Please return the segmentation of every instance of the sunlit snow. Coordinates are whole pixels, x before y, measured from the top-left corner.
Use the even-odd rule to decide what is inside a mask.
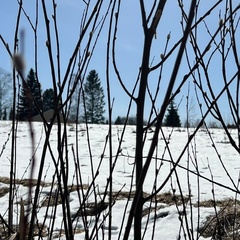
[[[168,148],[162,135],[160,134],[157,148],[144,183],[144,192],[152,193],[157,168],[159,170],[156,183],[156,188],[161,186],[173,165],[172,162],[180,162],[161,192],[175,191],[179,194],[178,178],[184,195],[190,195],[193,203],[204,200],[213,199],[213,192],[216,199],[235,198],[236,194],[233,190],[238,187],[239,173],[240,166],[239,155],[229,142],[226,135],[222,129],[200,129],[182,155],[182,152],[186,145],[189,135],[193,133],[194,129],[174,128],[163,128]],[[109,150],[108,125],[88,125],[88,132],[84,124],[79,124],[76,129],[75,124],[68,124],[67,129],[68,164],[69,166],[68,185],[77,184],[74,160],[78,156],[80,165],[78,169],[81,174],[83,184],[90,184],[94,175],[98,171],[95,182],[96,191],[100,199],[108,181],[109,171]],[[37,180],[45,136],[42,123],[33,123],[34,133],[34,147],[30,136],[28,123],[18,123],[16,139],[16,179],[29,178],[32,164],[32,157],[34,153],[35,165],[33,176]],[[135,126],[127,126],[120,149],[120,153],[116,161],[113,173],[113,192],[121,191],[128,192],[131,188],[131,177],[134,173],[135,133]],[[163,204],[157,212],[157,216],[163,214],[164,217],[157,217],[154,233],[156,239],[176,239],[180,231],[179,210],[175,205],[169,206]],[[10,173],[11,145],[11,123],[7,121],[0,121],[0,128],[1,160],[0,177],[9,177]],[[186,212],[190,225],[192,220],[194,234],[197,236],[197,227],[203,223],[208,215],[214,213],[214,208],[208,208],[197,208],[187,204]],[[115,202],[112,213],[112,239],[118,239],[127,199],[122,199]],[[45,160],[42,181],[52,183],[55,170],[53,161],[48,149]],[[113,162],[118,151],[119,143],[124,126],[112,125],[112,146]],[[153,233],[154,217],[154,212],[148,217],[143,217],[143,223],[142,232],[146,227],[145,239],[151,239]],[[50,142],[52,152],[56,160],[58,160],[57,141],[57,125],[54,125],[51,133]],[[72,214],[76,213],[79,208],[79,198],[77,192],[72,191],[69,198]],[[7,220],[8,194],[0,198],[0,214]],[[27,200],[27,187],[17,184],[18,189],[15,203],[22,198]],[[55,229],[63,228],[62,221],[62,207],[58,204]],[[144,155],[147,156],[153,133],[153,127],[147,134],[145,142]],[[40,207],[38,214],[38,222],[46,215],[46,207]],[[107,240],[108,224],[108,215],[102,226]],[[49,185],[42,190],[42,199],[50,189]],[[19,204],[13,204],[16,217],[19,212]],[[232,138],[237,139],[237,134],[236,130],[231,130]],[[90,229],[94,224],[94,217],[89,217]],[[84,239],[84,232],[76,235],[78,239]],[[87,201],[94,201],[94,195],[91,193]],[[78,228],[83,227],[80,217],[77,224]],[[0,183],[0,189],[9,185]],[[102,212],[100,221],[102,222],[105,212]],[[148,208],[150,203],[145,203],[144,208]],[[128,205],[127,213],[131,205],[131,201]],[[134,238],[132,231],[130,240]],[[51,215],[46,222],[51,221]],[[222,185],[229,187],[223,189]],[[121,235],[125,232],[123,227]],[[90,155],[93,165],[91,166]],[[124,222],[126,225],[127,215]],[[208,179],[213,179],[211,183]],[[133,190],[135,185],[133,181]]]

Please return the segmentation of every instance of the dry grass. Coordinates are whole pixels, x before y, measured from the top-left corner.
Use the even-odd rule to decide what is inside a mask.
[[[57,205],[62,204],[62,200],[60,195],[58,194],[59,195],[55,194],[51,194],[51,195],[45,197],[41,203],[41,207],[53,206]]]
[[[41,207],[52,206],[58,205],[62,203],[62,199],[61,199],[60,195],[55,194],[49,192],[49,195],[46,196],[41,203]],[[42,225],[40,222],[38,225],[35,225],[34,230],[34,236],[39,236],[44,237],[48,235],[47,227]],[[0,219],[0,239],[8,239],[8,229],[6,219],[5,221],[2,217],[2,222]],[[29,185],[36,186],[37,184],[37,180],[33,179],[15,179],[14,182],[15,184],[20,185],[27,187],[31,186]],[[69,193],[70,192],[78,191],[81,189],[86,189],[89,187],[87,184],[83,184],[83,186],[74,185],[68,186]],[[9,187],[5,186],[0,188],[0,198],[2,197],[9,192]],[[11,230],[12,233],[17,235],[12,235],[13,239],[18,238],[18,225],[14,225]],[[8,177],[0,177],[0,182],[6,184],[6,185],[10,185],[10,178]],[[53,185],[50,183],[48,183],[41,181],[40,184],[43,187],[47,187]],[[63,235],[62,230],[58,230],[60,231],[55,232],[55,237],[52,238],[58,238],[62,233]],[[23,205],[27,205],[31,204],[28,199],[27,200],[23,200]],[[83,231],[82,229],[75,229],[75,233]],[[17,201],[16,204],[20,204],[20,201]]]
[[[47,227],[42,225],[43,224],[36,224],[34,225],[34,229],[33,236],[35,236],[46,237],[47,235]],[[7,228],[3,222],[1,220],[0,222],[0,239],[9,239],[8,237],[8,233]],[[18,226],[16,225],[14,225],[12,229],[12,231],[17,233],[18,231]],[[17,238],[12,238],[14,239],[18,239],[18,233],[16,237]]]
[[[218,210],[216,214],[208,217],[204,225],[199,231],[202,236],[207,238],[208,237],[212,237],[212,239],[219,239],[223,240],[236,239],[240,239],[240,202],[233,199],[227,199],[220,201],[215,202],[217,203],[213,203],[210,201],[206,202],[206,201],[199,205],[201,205],[207,207],[212,207],[213,205],[221,208]]]
[[[0,199],[2,197],[9,192],[9,188],[7,187],[3,187],[1,188],[0,189]]]
[[[217,200],[213,201],[212,199],[199,202],[199,203],[194,204],[194,207],[215,207],[213,206],[222,207],[226,207],[228,205],[236,205],[234,204],[240,205],[240,201],[239,200],[235,200],[230,198],[231,199]]]
[[[187,202],[189,198],[187,196],[183,196],[176,194],[174,194],[170,192],[166,192],[161,194],[156,195],[156,201],[160,203],[164,203],[170,206],[171,205],[178,205],[178,206],[183,204],[183,201],[186,205],[186,201]]]
[[[204,201],[194,204],[194,207],[211,207],[219,209],[215,215],[209,216],[204,224],[204,226],[199,229],[200,235],[206,238],[210,237],[213,239],[219,239],[223,240],[234,239],[240,239],[240,201],[232,199],[224,199],[226,200],[218,201],[208,200]],[[165,205],[159,205],[152,204],[152,207],[149,207],[143,210],[143,216],[148,214],[154,211],[164,208],[164,206],[178,205],[178,206],[188,202],[188,197],[175,194],[171,192],[166,192],[157,195],[151,199],[154,203],[161,203]],[[41,201],[41,206],[52,206],[62,204],[61,197],[53,193],[46,196],[42,202]],[[126,199],[131,199],[135,196],[135,191],[130,192],[124,191],[114,192],[112,194],[114,201]],[[19,184],[28,187],[31,183],[34,187],[38,182],[35,180],[23,179],[21,180],[16,179],[14,183]],[[47,231],[45,226],[37,225],[34,229],[34,235],[41,235],[42,237],[47,235]],[[7,229],[4,223],[0,221],[0,236],[4,237],[7,231]],[[2,197],[9,192],[9,187],[2,187],[0,190],[0,197]],[[80,187],[76,185],[73,185],[68,187],[69,192],[79,191]],[[7,184],[10,184],[10,179],[6,177],[0,177],[0,182]],[[91,209],[88,205],[87,210],[95,213],[91,214],[84,214],[89,215],[95,215],[96,205]],[[161,214],[157,217],[164,217],[168,215],[168,212],[161,212]],[[65,233],[61,230],[55,235],[58,237]],[[49,186],[52,184],[48,183],[41,182],[41,186]],[[149,193],[143,193],[144,198],[149,197]],[[12,230],[16,233],[18,226],[14,226]],[[98,211],[96,211],[98,214],[109,205],[104,206],[104,208]],[[90,186],[86,185],[83,185],[82,188],[86,189]],[[83,229],[75,229],[76,232],[81,232]],[[24,205],[30,203],[26,202]]]
[[[188,201],[188,197],[175,194],[174,194],[170,192],[163,192],[165,193],[157,194],[154,198],[153,196],[152,201],[162,203],[164,203],[170,206],[171,205],[180,205],[184,202]],[[118,192],[114,192],[113,191],[112,196],[114,200],[131,199],[135,196],[135,191],[129,192],[125,191],[122,191]],[[146,198],[150,196],[149,194],[144,192],[143,195],[144,198]]]
[[[15,178],[14,183],[17,184],[25,186],[30,186],[31,183],[33,185],[31,186],[36,186],[37,184],[37,180],[35,179],[16,179]],[[4,183],[5,184],[10,184],[10,178],[8,177],[0,177],[0,182]],[[41,186],[45,186],[46,187],[51,185],[50,183],[46,183],[42,181],[40,183]]]

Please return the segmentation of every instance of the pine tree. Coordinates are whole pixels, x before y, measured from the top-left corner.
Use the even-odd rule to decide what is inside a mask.
[[[117,119],[116,119],[114,124],[118,125],[123,124],[123,121],[121,117],[119,116],[118,115]]]
[[[86,81],[84,85],[84,91],[83,98],[85,109],[84,120],[85,120],[90,123],[103,123],[104,121],[104,117],[103,115],[105,111],[104,108],[105,104],[104,97],[104,92],[102,87],[101,86],[101,82],[96,71],[95,70],[91,70],[88,75],[86,79]]]
[[[164,124],[163,124],[164,126],[177,127],[181,127],[181,123],[180,118],[178,114],[178,111],[174,101],[174,98],[170,103],[168,109],[167,108],[167,113],[165,117]]]
[[[44,112],[50,110],[50,109],[54,109],[54,92],[52,88],[45,90],[43,94],[43,110]]]
[[[36,75],[33,69],[30,69],[30,70],[26,79],[26,82],[27,88],[23,83],[23,86],[22,86],[19,98],[18,111],[18,120],[26,120],[38,114],[38,111],[36,106],[33,101],[32,97],[34,98],[39,108],[42,109],[41,89],[41,86],[36,77]],[[28,86],[29,92],[30,90],[31,96],[29,93],[27,89]]]

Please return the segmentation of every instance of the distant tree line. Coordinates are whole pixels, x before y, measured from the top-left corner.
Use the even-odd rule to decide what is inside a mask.
[[[69,106],[69,118],[77,122],[100,123],[105,123],[107,122],[104,117],[105,108],[104,92],[101,85],[101,81],[96,70],[91,70],[87,76],[82,88],[77,88],[72,96],[71,103]],[[52,88],[47,89],[43,91],[40,83],[33,69],[30,70],[25,80],[26,86],[22,85],[19,92],[19,100],[17,106],[17,111],[16,116],[19,121],[24,121],[39,114],[39,110],[44,112],[54,108],[54,92]],[[13,115],[12,104],[8,99],[12,99],[9,97],[11,88],[11,74],[0,68],[0,120],[11,120]],[[174,98],[169,104],[162,126],[181,127],[181,121],[178,112],[178,108],[175,103]],[[118,116],[113,124],[120,125],[126,124],[131,125],[136,125],[136,116]],[[235,126],[229,124],[229,128],[234,128]],[[185,122],[184,127],[188,126]],[[79,79],[74,79],[72,80],[76,81]],[[76,74],[72,77],[75,78]],[[81,111],[78,109],[81,107]],[[146,120],[144,124],[147,124]],[[30,96],[28,91],[30,91]]]
[[[106,121],[104,117],[105,109],[104,91],[101,85],[101,81],[96,70],[91,70],[87,76],[82,88],[77,88],[72,96],[71,103],[69,106],[69,117],[73,120],[77,122],[100,123],[105,123]],[[55,107],[54,92],[52,88],[47,89],[43,92],[42,89],[41,84],[32,68],[31,68],[25,80],[26,85],[22,85],[19,92],[19,97],[16,116],[18,120],[23,121],[27,120],[39,114],[39,110],[45,112]],[[9,92],[11,88],[11,75],[2,69],[0,69],[0,120],[12,120],[13,113],[10,102],[7,101]],[[163,123],[164,126],[179,127],[182,125],[178,114],[178,110],[175,104],[174,100],[172,100],[168,107],[164,122]],[[136,116],[131,116],[127,117],[123,116],[118,116],[113,124],[120,124],[136,125]],[[73,79],[73,82],[78,81],[78,79]],[[77,77],[73,74],[73,78]],[[78,109],[81,107],[81,111]]]
[[[104,92],[101,85],[101,81],[96,70],[91,70],[89,73],[83,86],[81,97],[81,104],[79,102],[78,99],[79,92],[77,91],[73,94],[71,104],[69,109],[70,113],[69,115],[71,119],[77,122],[100,123],[102,124],[107,122],[104,117],[104,105],[105,107]],[[36,74],[33,69],[30,69],[26,79],[26,86],[22,85],[19,94],[19,100],[17,106],[17,111],[16,115],[18,120],[23,121],[39,114],[39,110],[45,112],[51,109],[54,109],[54,92],[52,88],[42,91],[41,84],[38,80]],[[2,69],[0,67],[0,120],[12,120],[13,115],[13,111],[11,107],[12,103],[7,99],[12,99],[9,97],[11,88],[11,75]],[[177,107],[173,98],[169,105],[162,126],[175,127],[180,127],[182,126]],[[136,125],[136,116],[118,116],[114,122],[114,124],[119,125],[127,124],[128,125]],[[212,122],[208,125],[213,128],[220,127],[216,126],[215,122]],[[236,128],[236,125],[228,123],[227,128]],[[188,123],[184,123],[184,127],[191,127]],[[80,104],[83,110],[79,111]],[[81,112],[81,116],[77,115]],[[29,95],[28,89],[31,94]],[[147,124],[146,120],[144,124]]]
[[[178,109],[175,103],[174,98],[170,103],[166,113],[164,123],[163,121],[163,126],[174,127],[181,127],[181,121],[178,113]],[[136,125],[136,117],[134,116],[126,117],[122,117],[118,116],[115,121],[114,124],[119,125],[127,124],[130,125]],[[147,124],[146,120],[144,124],[147,125]]]
[[[105,120],[104,115],[105,110],[104,109],[105,104],[104,97],[104,92],[101,83],[100,78],[95,70],[91,70],[86,78],[83,89],[81,93],[81,105],[77,100],[78,94],[73,94],[72,100],[72,104],[69,109],[70,113],[69,116],[74,120],[79,122],[80,121],[91,123],[104,123]],[[16,112],[16,116],[17,120],[21,121],[25,121],[39,114],[39,111],[45,112],[51,109],[55,109],[55,99],[54,90],[51,88],[42,91],[42,87],[40,82],[37,77],[33,69],[31,68],[25,80],[21,86],[19,90],[19,95]],[[12,78],[10,74],[0,68],[0,120],[11,120],[13,116],[12,103],[8,101],[10,93],[11,88],[11,84]],[[82,105],[81,117],[79,119],[78,112],[78,108]]]
[[[71,119],[77,122],[100,123],[105,123],[104,112],[105,112],[104,108],[105,104],[104,97],[104,93],[103,89],[101,85],[101,81],[96,70],[91,70],[87,76],[85,82],[83,86],[81,97],[81,105],[78,97],[79,94],[78,90],[72,97],[72,101],[71,105],[69,109]],[[42,93],[41,85],[33,69],[30,69],[26,79],[26,86],[22,85],[19,97],[19,101],[17,109],[17,118],[22,121],[26,120],[38,114],[40,110],[44,112],[54,108],[54,92],[51,88],[46,90]],[[177,127],[181,127],[181,123],[180,118],[178,114],[178,110],[173,99],[170,103],[165,117],[165,121],[163,122],[163,126]],[[136,125],[136,116],[122,117],[118,116],[115,121],[115,124],[121,124]],[[79,111],[80,106],[82,106],[82,111]],[[78,114],[80,112],[82,113],[79,118]],[[30,96],[28,91],[30,91]]]
[[[136,117],[134,116],[126,117],[122,117],[118,116],[115,121],[114,124],[119,125],[127,124],[128,125],[136,125]]]

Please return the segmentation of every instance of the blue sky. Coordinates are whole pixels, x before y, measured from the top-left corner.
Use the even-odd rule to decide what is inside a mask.
[[[143,40],[143,35],[138,1],[123,0],[119,20],[116,53],[118,66],[124,83],[129,90],[131,92],[137,77],[141,61]],[[61,78],[63,78],[68,62],[79,36],[79,26],[84,8],[83,0],[56,0],[57,6],[58,29],[59,33],[61,54]],[[179,10],[177,0],[171,0],[166,3],[165,11],[163,15],[157,31],[157,37],[153,42],[151,57],[153,65],[159,62],[161,53],[163,53],[166,41],[167,34],[171,33],[168,50],[182,37],[180,10]],[[52,87],[51,76],[45,43],[46,37],[44,21],[42,15],[41,1],[39,1],[38,45],[38,72],[43,90]],[[0,33],[12,49],[14,37],[16,18],[18,7],[17,0],[7,0],[1,2],[0,15]],[[104,27],[89,66],[89,70],[94,69],[97,71],[102,82],[103,87],[106,88],[106,70],[105,66],[106,58],[106,51],[108,28]],[[129,101],[129,99],[126,94],[121,88],[115,75],[111,69],[111,97],[115,99],[113,109],[113,120],[119,115],[124,117]],[[26,64],[26,73],[31,67],[34,68],[34,34],[26,17],[22,14],[20,28],[25,30],[25,37],[24,52]],[[161,103],[171,72],[177,51],[175,51],[172,57],[165,65],[162,73],[161,88],[157,103],[157,108],[161,108]],[[176,99],[177,104],[181,103],[179,107],[179,114],[183,123],[186,118],[186,99],[188,82]],[[222,4],[206,19],[209,29],[212,31],[218,27],[220,13],[225,6]],[[2,43],[0,43],[0,66],[8,71],[11,71],[11,61]],[[23,0],[23,6],[31,21],[35,22],[35,1],[29,0]],[[210,38],[203,24],[198,28],[200,40],[199,45],[203,51]],[[216,66],[211,66],[210,72],[215,79],[221,78],[221,67],[217,55],[215,60]],[[183,62],[180,68],[175,89],[188,71],[185,58],[183,58]],[[159,71],[150,74],[149,81],[149,85],[153,95],[156,88],[156,84],[158,79]],[[217,2],[215,1],[200,1],[199,12],[199,16],[206,12],[210,4]],[[191,93],[190,97],[196,106],[194,113],[195,117],[199,117],[199,112],[193,86],[191,83]],[[222,108],[223,113],[228,119],[229,108],[226,104],[226,100],[223,99],[220,103]],[[214,91],[217,93],[221,90],[221,81],[213,80]],[[51,1],[46,1],[51,26],[52,24],[52,10]],[[148,100],[146,103],[146,117],[150,108]],[[131,115],[135,115],[135,111],[133,106]],[[154,1],[145,1],[146,5]],[[106,24],[108,24],[109,19],[108,17]],[[232,1],[236,4],[238,1]],[[189,51],[191,57],[191,51]]]

